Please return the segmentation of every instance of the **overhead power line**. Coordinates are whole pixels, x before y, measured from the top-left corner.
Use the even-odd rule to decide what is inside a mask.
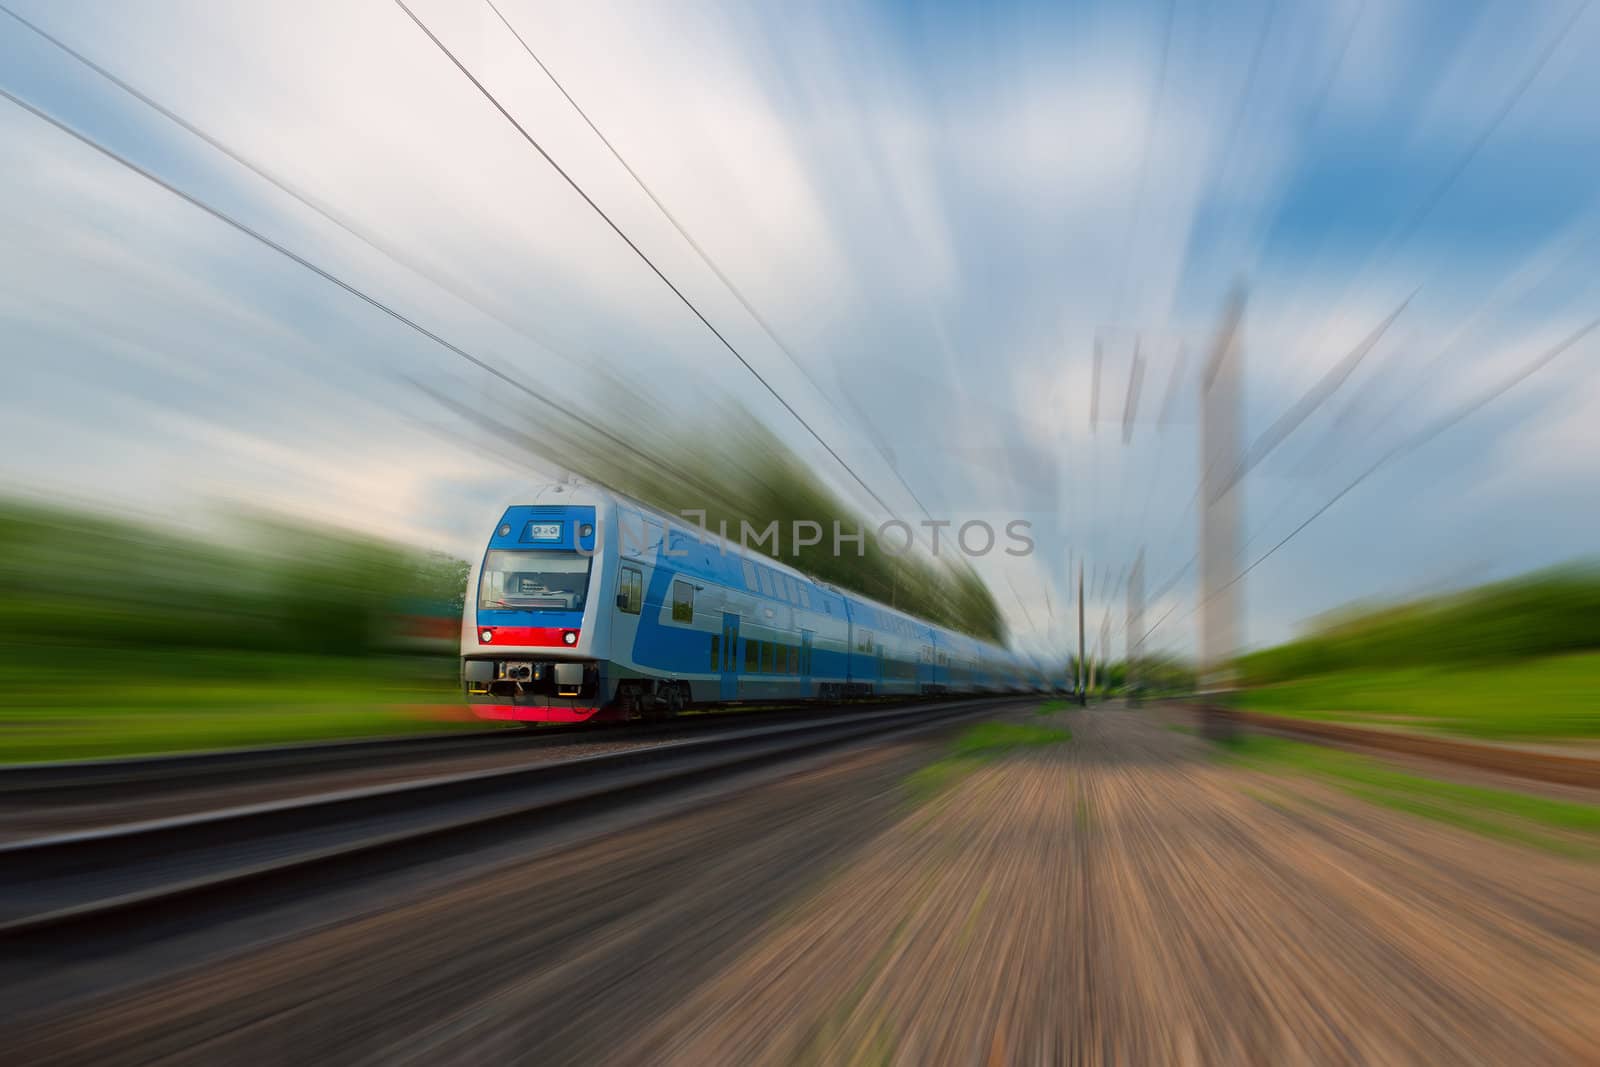
[[[1495,109],[1485,125],[1478,131],[1441,178],[1409,215],[1392,226],[1345,288],[1344,292],[1331,306],[1336,309],[1343,305],[1366,277],[1387,265],[1396,253],[1417,234],[1543,72],[1593,1],[1581,0],[1557,30],[1537,52],[1532,62]],[[1319,339],[1325,332],[1334,312],[1329,311],[1313,335]],[[1297,350],[1306,347],[1297,341],[1290,349]]]
[[[337,227],[376,252],[451,295],[508,330],[562,358],[562,354],[551,342],[508,320],[464,291],[461,287],[422,266],[408,256],[361,229],[312,196],[100,64],[0,2],[0,11],[109,83]],[[629,446],[629,453],[706,492],[706,483],[663,459],[650,457]],[[556,416],[572,418],[593,430],[595,425],[550,402],[546,397],[519,384],[518,389]],[[759,475],[739,463],[739,469],[754,480],[761,480]],[[606,439],[620,444],[622,440],[608,433]]]
[[[1389,246],[1391,252],[1405,244],[1423,224],[1538,78],[1593,0],[1581,0],[1557,32],[1548,39],[1533,63],[1525,72],[1482,129],[1395,237]]]
[[[775,346],[837,414],[838,409],[821,385],[787,342],[781,338],[769,321],[755,306],[628,161],[540,57],[493,0],[484,1],[551,83],[661,214],[735,299]],[[900,485],[925,517],[932,519],[931,513],[900,472],[883,441],[869,430],[868,437]]]
[[[734,357],[884,511],[892,516],[896,513],[726,337],[687,296],[529,132],[478,78],[411,9],[403,0],[393,0],[396,4],[458,70],[521,136],[669,289]]]
[[[1272,451],[1293,433],[1331,396],[1335,393],[1414,297],[1414,291],[1316,383],[1288,408],[1253,443],[1226,480],[1218,495],[1231,488]],[[1175,545],[1184,520],[1200,500],[1203,485],[1213,472],[1219,460],[1214,456],[1205,466],[1199,481],[1164,541],[1169,549]],[[1158,599],[1176,585],[1198,560],[1197,552],[1170,578],[1159,586],[1150,599]]]
[[[1415,297],[1419,290],[1415,290],[1342,359],[1306,392],[1251,444],[1245,455],[1216,492],[1218,497],[1226,493],[1274,450],[1341,387]]]
[[[219,208],[182,189],[33,103],[0,86],[0,96],[102,155],[243,234],[250,237],[386,315],[460,358],[524,394],[537,403],[575,422],[644,462],[672,472],[694,482],[693,475],[645,454],[602,426],[580,415],[560,409],[522,381],[425,327],[405,314],[283,245]]]
[[[1582,326],[1502,382],[1436,420],[1430,425],[1392,447],[1279,541],[1181,618],[1188,619],[1211,600],[1236,584],[1271,557],[1366,480],[1393,461],[1416,451],[1539,371],[1600,326],[1600,317]],[[1164,615],[1141,639],[1141,645],[1165,619]]]

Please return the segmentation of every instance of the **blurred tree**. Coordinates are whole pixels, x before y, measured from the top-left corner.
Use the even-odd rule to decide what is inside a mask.
[[[445,616],[460,615],[468,564],[439,554],[427,554],[343,532],[312,527],[277,518],[251,517],[238,521],[234,537],[208,540],[104,516],[16,501],[0,501],[0,653],[23,659],[44,650],[180,649],[281,651],[357,656],[383,650],[391,640],[395,617],[419,609]]]
[[[627,428],[629,447],[578,424],[556,441],[542,438],[538,451],[567,469],[673,515],[704,511],[708,529],[715,534],[725,522],[730,538],[737,542],[743,522],[759,533],[776,520],[780,536],[776,544],[747,542],[750,548],[780,559],[824,581],[981,639],[1004,644],[1007,633],[994,596],[957,549],[935,558],[917,548],[903,554],[883,550],[863,516],[848,505],[768,429],[741,409],[729,407],[700,414],[689,429],[661,418],[644,399],[615,384],[606,425]],[[820,544],[796,548],[792,535],[796,521],[815,522],[822,528]],[[838,553],[834,549],[835,521],[845,537],[864,532],[863,542],[842,541]],[[901,529],[887,535],[896,552],[905,540]]]
[[[1587,563],[1568,565],[1445,596],[1424,598],[1404,603],[1348,607],[1319,619],[1306,637],[1241,657],[1238,663],[1244,682],[1256,685],[1353,668],[1488,662],[1600,648],[1600,567]]]

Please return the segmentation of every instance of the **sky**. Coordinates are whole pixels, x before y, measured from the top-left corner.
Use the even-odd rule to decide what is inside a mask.
[[[1313,617],[1355,600],[1404,596],[1493,579],[1593,553],[1600,504],[1600,331],[1584,336],[1507,392],[1413,449],[1418,436],[1517,375],[1600,314],[1600,116],[1600,14],[1584,3],[1195,2],[941,5],[495,2],[531,49],[761,318],[754,318],[629,175],[486,2],[407,1],[547,154],[545,159],[392,0],[6,2],[8,7],[228,148],[246,167],[0,13],[0,88],[302,259],[291,259],[5,99],[0,105],[0,489],[193,525],[222,505],[267,508],[469,555],[517,486],[554,475],[472,416],[518,402],[483,362],[555,405],[603,413],[615,388],[648,398],[666,426],[715,434],[708,398],[742,404],[872,518],[1032,521],[1037,552],[977,559],[1022,649],[1058,650],[1070,639],[1067,567],[1087,563],[1091,619],[1110,619],[1114,654],[1125,646],[1120,580],[1145,552],[1147,651],[1194,649],[1200,379],[1232,293],[1240,293],[1241,440],[1253,443],[1393,315],[1351,374],[1240,482],[1243,520],[1242,639],[1253,647],[1286,639]],[[567,183],[554,160],[885,504],[877,503]],[[304,264],[336,276],[409,322],[357,297]],[[1136,351],[1144,377],[1124,433]]]

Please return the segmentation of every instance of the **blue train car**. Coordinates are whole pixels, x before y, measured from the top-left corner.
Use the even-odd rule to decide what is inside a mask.
[[[755,701],[827,701],[849,696],[1018,691],[1037,687],[1035,672],[1007,650],[940,627],[860,596],[834,588],[772,558],[710,537],[681,521],[596,486],[561,484],[541,487],[504,510],[470,576],[461,632],[462,684],[471,709],[484,718],[563,722],[671,714],[691,704]]]

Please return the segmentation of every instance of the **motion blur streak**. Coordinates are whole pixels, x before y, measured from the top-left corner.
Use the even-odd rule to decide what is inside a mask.
[[[333,0],[311,5],[0,0],[0,1008],[16,1062],[731,1063],[1600,1063],[1600,387],[1599,14],[1591,0],[890,4]]]

